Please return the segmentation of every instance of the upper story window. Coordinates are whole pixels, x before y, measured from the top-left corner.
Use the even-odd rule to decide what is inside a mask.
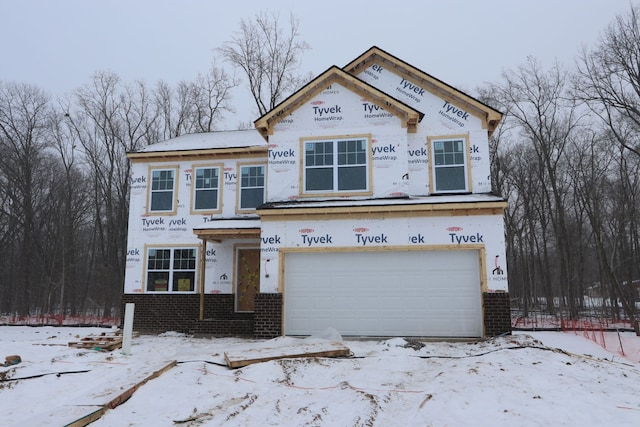
[[[194,211],[205,211],[210,212],[220,210],[220,192],[221,167],[217,166],[192,167],[193,172],[192,185],[193,190],[192,203],[192,207]]]
[[[191,292],[195,291],[197,248],[193,247],[152,247],[147,249],[147,264],[146,269],[147,277],[146,290],[152,292]]]
[[[266,166],[263,164],[250,164],[245,165],[239,165],[239,185],[238,210],[243,211],[254,210],[259,206],[263,204],[265,199],[265,180]]]
[[[445,193],[470,192],[470,180],[467,136],[455,136],[448,138],[429,138],[429,144],[431,151],[431,183],[432,193]]]
[[[332,193],[338,192],[347,193],[360,193],[369,191],[370,160],[369,155],[369,138],[364,136],[359,137],[316,140],[303,140],[304,153],[303,164],[303,189],[305,194]]]
[[[154,168],[150,169],[150,187],[148,207],[149,213],[171,213],[176,211],[177,167],[164,168]]]

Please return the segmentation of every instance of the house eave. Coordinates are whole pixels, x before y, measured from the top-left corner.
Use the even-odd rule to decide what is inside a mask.
[[[412,133],[417,132],[417,125],[422,119],[424,115],[420,112],[383,92],[354,76],[345,72],[341,69],[334,66],[329,69],[285,100],[268,113],[257,119],[254,123],[255,127],[267,142],[269,136],[273,134],[273,128],[278,122],[320,92],[330,84],[337,83],[342,85],[356,93],[369,99],[374,103],[400,119],[403,127],[407,128],[407,132]]]
[[[161,161],[177,159],[200,158],[244,157],[251,156],[266,156],[269,147],[265,146],[258,146],[231,148],[219,148],[195,150],[175,150],[147,152],[133,152],[127,153],[127,157],[133,162],[150,161]]]
[[[358,217],[405,217],[428,216],[451,216],[490,215],[502,215],[507,205],[505,200],[475,201],[447,203],[430,202],[422,200],[402,203],[395,203],[389,204],[382,201],[373,204],[345,205],[328,204],[324,206],[316,204],[309,206],[296,206],[291,204],[282,206],[272,205],[274,206],[265,205],[257,211],[263,221],[273,221],[303,219],[333,219],[351,216]]]
[[[261,228],[257,228],[246,228],[224,229],[194,229],[193,232],[199,239],[216,242],[221,242],[227,240],[252,239],[260,239]]]

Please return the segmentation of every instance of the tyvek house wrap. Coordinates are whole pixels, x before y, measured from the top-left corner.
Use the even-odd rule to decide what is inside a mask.
[[[400,119],[338,84],[332,84],[330,88],[320,93],[275,125],[275,133],[269,137],[269,148],[268,199],[273,201],[297,199],[301,193],[301,161],[303,138],[310,138],[326,136],[331,137],[367,136],[372,140],[370,153],[373,171],[373,183],[369,183],[373,193],[367,197],[385,197],[405,195],[409,192],[407,161],[407,129],[402,127]],[[368,113],[374,106],[377,110],[375,119]]]
[[[332,84],[278,121],[269,140],[267,186],[267,201],[314,200],[303,195],[300,186],[302,145],[304,138],[330,138],[367,135],[370,143],[371,169],[370,195],[349,197],[353,200],[430,195],[427,140],[429,136],[463,135],[467,138],[472,182],[470,191],[477,193],[490,192],[488,144],[487,132],[478,118],[389,71],[383,69],[378,79],[368,81],[425,114],[415,133],[408,133],[400,118],[339,84]],[[484,216],[393,218],[383,220],[351,219],[304,223],[270,221],[262,223],[261,246],[261,292],[279,292],[278,254],[280,249],[295,248],[312,250],[319,247],[356,249],[379,246],[387,251],[409,246],[428,248],[448,245],[453,247],[469,245],[484,246],[486,259],[484,265],[487,291],[507,291],[502,216]],[[233,244],[256,242],[236,240],[207,245],[205,293],[232,293]],[[188,232],[180,235],[181,228],[197,228],[206,217],[181,215],[185,208],[182,202],[172,231],[158,228],[142,217],[132,232],[139,237],[130,241],[195,244]],[[236,191],[235,166],[225,163],[224,197],[225,207],[222,217],[233,217],[236,213],[225,210],[235,202],[229,195]],[[136,276],[142,279],[142,256],[127,257],[127,268],[140,268]],[[142,292],[142,282],[136,284],[127,283],[125,292]],[[181,171],[187,172],[190,164],[180,164]],[[366,72],[358,76],[366,80]],[[178,185],[186,185],[183,179]],[[129,248],[135,253],[139,249]]]
[[[411,194],[416,195],[422,195],[429,194],[428,159],[426,147],[426,136],[468,134],[471,142],[469,149],[474,192],[482,193],[491,191],[490,174],[490,161],[488,153],[488,138],[487,129],[483,129],[482,122],[479,118],[463,108],[435,95],[419,85],[406,79],[401,75],[378,64],[373,64],[360,72],[356,77],[387,93],[425,115],[416,134],[408,134],[408,148]]]
[[[494,215],[477,215],[477,216],[410,218],[361,219],[297,221],[266,221],[262,223],[261,267],[268,266],[268,277],[261,275],[261,292],[279,292],[279,270],[277,266],[280,251],[290,249],[301,251],[325,250],[330,249],[344,251],[346,257],[350,251],[369,250],[376,247],[380,250],[441,249],[446,247],[452,250],[483,246],[486,257],[485,268],[481,273],[485,275],[488,292],[507,291],[507,284],[504,245],[504,226],[502,217]]]
[[[153,245],[167,247],[181,246],[196,247],[200,250],[201,241],[193,234],[193,229],[211,220],[212,214],[191,214],[191,178],[193,165],[204,164],[209,165],[212,161],[202,160],[194,161],[189,160],[166,163],[158,162],[140,163],[136,162],[131,164],[131,195],[129,213],[128,241],[124,293],[143,293],[146,279],[144,275],[146,258],[145,248]],[[148,194],[148,176],[150,167],[167,167],[167,164],[177,169],[176,189],[177,199],[175,214],[152,215],[147,212]],[[233,249],[217,248],[211,244],[207,246],[205,268],[208,272],[205,276],[205,292],[216,292],[231,293],[233,262]],[[236,213],[237,171],[238,163],[266,163],[265,158],[245,158],[240,160],[224,159],[214,163],[222,168],[221,197],[221,212],[212,216],[217,218],[244,217],[256,217],[255,213],[241,214]],[[221,272],[217,275],[208,273],[214,269]],[[196,281],[200,279],[197,272]]]

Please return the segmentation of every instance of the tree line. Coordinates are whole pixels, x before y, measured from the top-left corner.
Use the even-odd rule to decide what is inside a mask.
[[[505,196],[510,201],[505,215],[510,291],[517,314],[526,317],[534,311],[568,319],[595,316],[635,321],[640,300],[640,118],[640,7],[633,5],[627,13],[619,15],[601,34],[596,46],[581,49],[572,68],[557,63],[545,70],[535,58],[530,58],[517,69],[506,71],[501,82],[489,85],[481,90],[481,97],[506,113],[504,121],[491,140],[493,182],[497,193]]]
[[[240,76],[245,78],[259,115],[268,111],[311,78],[298,72],[302,55],[310,47],[299,39],[299,23],[293,16],[283,25],[276,15],[263,12],[246,21],[216,53],[232,69],[231,73],[215,61],[207,72],[172,86],[162,80],[151,86],[142,81],[125,83],[114,72],[98,72],[71,94],[55,98],[30,83],[0,82],[0,314],[23,316],[43,313],[82,314],[90,312],[99,316],[118,316],[125,268],[130,169],[125,153],[183,134],[216,130],[233,109],[232,94],[240,87]],[[597,45],[581,50],[570,67],[557,63],[546,69],[533,57],[514,70],[506,70],[500,81],[477,88],[476,97],[506,114],[490,141],[493,191],[509,200],[505,215],[509,284],[513,308],[522,317],[538,311],[567,318],[583,317],[589,308],[585,294],[604,300],[600,314],[614,319],[636,319],[640,262],[640,57],[639,6],[633,6],[604,29]],[[237,127],[247,128],[254,117],[249,117]]]

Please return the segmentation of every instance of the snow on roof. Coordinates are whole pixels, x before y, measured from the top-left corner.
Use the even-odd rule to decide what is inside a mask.
[[[228,229],[246,229],[261,228],[261,222],[259,218],[248,218],[246,219],[235,219],[231,220],[227,219],[222,219],[210,220],[205,222],[198,226],[194,227],[194,230]]]
[[[222,131],[188,134],[183,135],[158,143],[146,146],[136,152],[145,152],[182,151],[212,149],[237,148],[260,146],[266,147],[267,143],[257,130],[253,129],[247,130]]]
[[[347,199],[340,199],[317,201],[298,201],[269,203],[261,208],[275,208],[279,209],[294,208],[319,208],[369,206],[390,206],[407,205],[430,204],[459,203],[500,202],[504,201],[504,198],[491,194],[463,194],[459,195],[444,195],[417,197],[389,198],[390,199],[363,199],[359,200]]]

